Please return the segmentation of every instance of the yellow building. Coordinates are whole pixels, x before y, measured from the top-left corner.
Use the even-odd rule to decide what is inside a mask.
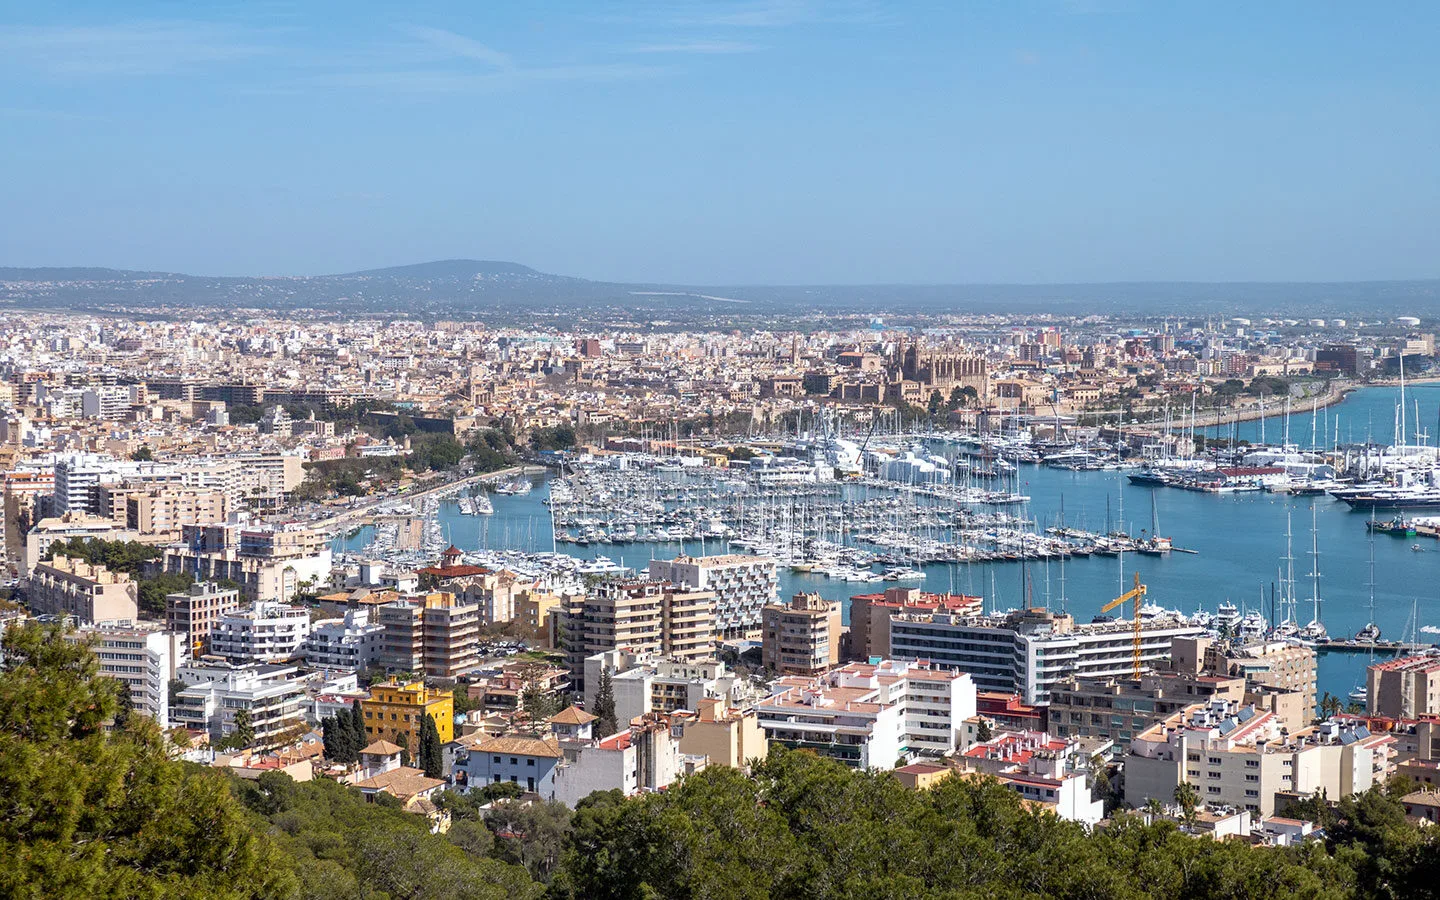
[[[412,755],[418,752],[422,715],[428,715],[434,720],[442,745],[453,740],[454,713],[453,692],[429,689],[420,681],[403,684],[393,681],[371,685],[371,698],[361,702],[367,740],[386,739],[407,747]]]

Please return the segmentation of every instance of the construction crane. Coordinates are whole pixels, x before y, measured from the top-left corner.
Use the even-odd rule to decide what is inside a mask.
[[[1112,601],[1101,609],[1101,613],[1106,613],[1121,607],[1128,601],[1134,600],[1133,629],[1133,676],[1139,679],[1142,669],[1142,640],[1141,607],[1147,590],[1146,586],[1140,583],[1140,576],[1137,570],[1134,574],[1134,588]]]

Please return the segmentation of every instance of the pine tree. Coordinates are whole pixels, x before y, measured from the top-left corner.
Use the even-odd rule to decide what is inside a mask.
[[[443,753],[439,734],[434,719],[428,715],[423,716],[419,744],[419,764],[427,777],[436,778],[442,777],[443,765]]]
[[[591,712],[599,718],[594,727],[595,733],[599,738],[604,738],[616,733],[619,729],[616,713],[612,680],[608,669],[602,667],[599,684],[596,694],[595,709]]]
[[[355,759],[358,759],[358,753],[371,742],[366,737],[361,701],[357,699],[353,701],[349,716],[353,743],[355,748]]]
[[[323,717],[321,724],[325,758],[335,761],[341,761],[339,747],[341,729],[338,727],[336,717]]]

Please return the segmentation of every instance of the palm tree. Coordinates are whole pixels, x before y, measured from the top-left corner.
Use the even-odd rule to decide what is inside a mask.
[[[1174,793],[1174,799],[1181,808],[1183,818],[1187,826],[1193,827],[1200,800],[1199,794],[1195,786],[1187,781],[1181,781],[1176,787]]]
[[[1341,699],[1327,691],[1323,695],[1319,705],[1321,719],[1328,719],[1338,714],[1343,709]]]

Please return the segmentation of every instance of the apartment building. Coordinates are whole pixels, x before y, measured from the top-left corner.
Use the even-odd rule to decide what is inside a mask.
[[[223,588],[214,582],[206,581],[197,581],[184,591],[172,593],[166,596],[166,625],[169,630],[187,635],[193,654],[198,656],[202,653],[215,626],[225,616],[238,610],[241,604],[239,590]]]
[[[49,554],[52,546],[78,538],[113,541],[138,540],[142,535],[127,530],[114,520],[81,512],[74,512],[58,516],[41,519],[22,536],[23,548],[20,559],[19,573],[21,578],[26,578],[38,563]]]
[[[954,752],[960,744],[965,720],[976,715],[976,684],[967,673],[935,668],[920,662],[884,660],[877,664],[851,663],[816,677],[786,676],[775,681],[772,694],[754,707],[768,739],[793,748],[809,749],[857,768],[889,769],[916,756],[942,756]]]
[[[148,486],[125,483],[101,486],[98,490],[98,506],[103,514],[123,524],[125,528],[142,535],[179,533],[183,526],[224,523],[231,508],[224,492],[217,489],[198,489],[172,485]]]
[[[1429,654],[1392,659],[1367,667],[1367,712],[1373,715],[1404,719],[1411,719],[1440,714],[1440,658]]]
[[[1088,746],[1072,739],[1057,738],[1043,732],[1009,732],[967,748],[956,760],[961,771],[994,777],[1025,800],[1046,807],[1061,818],[1091,826],[1098,824],[1104,815],[1104,800],[1094,798],[1088,771]]]
[[[234,664],[286,662],[299,656],[300,648],[312,630],[308,609],[263,601],[246,608],[224,614],[216,623],[209,637],[210,652]]]
[[[454,710],[452,691],[427,688],[423,681],[403,682],[393,679],[387,682],[371,685],[371,697],[361,702],[366,737],[372,740],[385,739],[406,747],[412,755],[418,752],[420,734],[423,718],[427,716],[434,721],[442,744],[449,743],[454,738]]]
[[[576,690],[591,690],[585,679],[585,660],[596,654],[621,648],[679,659],[696,660],[712,657],[715,636],[713,592],[685,590],[665,581],[617,578],[599,582],[589,594],[573,596],[560,624],[569,667],[577,681]]]
[[[300,648],[307,665],[318,668],[349,671],[362,671],[381,662],[385,627],[379,623],[370,621],[370,610],[363,608],[348,609],[343,618],[317,620]]]
[[[666,717],[657,714],[603,739],[567,739],[559,741],[563,759],[553,772],[553,798],[573,808],[585,797],[596,791],[618,790],[627,796],[666,788],[682,776],[703,770],[706,763],[705,758],[688,756],[679,748],[680,740]]]
[[[961,616],[980,616],[983,612],[983,599],[976,596],[925,592],[917,588],[896,587],[880,592],[851,596],[848,652],[847,658],[863,661],[875,655],[886,655],[876,643],[872,623],[878,615],[887,617],[898,613],[925,614],[940,612]]]
[[[672,728],[678,731],[680,752],[685,755],[706,757],[708,765],[719,765],[746,770],[768,756],[769,744],[754,707],[741,709],[730,706],[722,696],[701,699],[693,709],[672,712],[671,717]]]
[[[1139,679],[1116,676],[1093,678],[1073,678],[1056,685],[1051,692],[1048,713],[1049,730],[1059,738],[1101,738],[1113,741],[1115,754],[1123,755],[1133,737],[1147,730],[1165,718],[1189,705],[1221,699],[1239,703],[1244,701],[1246,685],[1243,677],[1226,677],[1167,671],[1145,672]]]
[[[191,663],[177,668],[177,678],[188,686],[178,693],[172,706],[173,724],[208,733],[212,741],[217,741],[234,733],[236,712],[246,711],[258,744],[264,744],[304,724],[305,682],[295,666],[255,664],[240,666]]]
[[[391,671],[421,673],[434,677],[454,678],[475,668],[479,662],[480,609],[478,603],[466,603],[449,592],[432,592],[403,598],[379,606],[376,611],[378,624],[384,629],[380,651],[380,663]]]
[[[1394,738],[1371,734],[1365,726],[1331,721],[1297,733],[1285,731],[1276,715],[1228,700],[1216,699],[1188,706],[1134,737],[1125,759],[1125,801],[1138,808],[1151,798],[1169,802],[1181,780],[1194,785],[1204,803],[1246,809],[1265,816],[1274,815],[1278,795],[1310,796],[1323,791],[1328,798],[1339,798],[1383,783],[1394,770],[1389,748]]]
[[[178,667],[188,662],[189,650],[184,635],[151,623],[135,623],[124,625],[101,625],[84,627],[72,634],[81,639],[93,636],[97,642],[94,651],[98,661],[100,675],[116,679],[127,687],[131,710],[151,718],[163,730],[171,726],[169,710],[169,684],[175,679]]]
[[[59,458],[54,465],[55,477],[51,513],[58,516],[71,511],[99,514],[97,492],[99,485],[129,481],[150,484],[165,483],[180,484],[184,478],[176,466],[165,463],[122,460],[101,454],[73,454]]]
[[[625,723],[652,712],[669,713],[681,709],[695,711],[706,699],[719,698],[729,703],[740,703],[758,699],[748,680],[728,670],[724,663],[713,658],[698,660],[669,658],[646,651],[623,648],[592,655],[584,661],[585,706],[593,708],[602,670],[610,671],[617,722]]]
[[[1303,727],[1316,708],[1318,697],[1318,669],[1316,652],[1310,648],[1280,641],[1263,641],[1244,644],[1237,642],[1216,642],[1207,637],[1184,639],[1195,643],[1195,649],[1203,653],[1204,671],[1218,675],[1241,676],[1252,687],[1269,687],[1279,691],[1297,692],[1300,696],[1298,705],[1301,711],[1299,720],[1286,723],[1293,728]],[[1181,647],[1180,658],[1189,658],[1189,645]]]
[[[1019,693],[1027,704],[1047,704],[1056,685],[1073,676],[1100,677],[1133,674],[1133,629],[1129,624],[1116,622],[1078,623],[1069,615],[1042,609],[1027,609],[1000,616],[966,616],[947,613],[901,613],[873,618],[874,646],[892,658],[925,660],[933,665],[968,672],[982,690]],[[1203,635],[1203,629],[1177,620],[1159,617],[1142,625],[1141,664],[1152,668],[1168,659],[1174,639]]]
[[[166,548],[163,561],[166,572],[190,574],[201,580],[232,581],[240,585],[242,596],[249,601],[289,601],[303,585],[323,583],[328,577],[332,566],[332,555],[327,536],[315,530],[292,526],[254,527],[226,524],[182,525],[181,541]]]
[[[733,554],[702,557],[682,556],[672,560],[651,560],[647,573],[651,579],[668,582],[692,591],[708,591],[714,593],[715,629],[722,640],[757,638],[761,628],[763,608],[777,599],[776,560],[767,557]]]
[[[839,601],[827,601],[816,593],[797,592],[788,603],[767,605],[762,612],[762,665],[768,670],[787,675],[816,675],[835,667],[840,660],[841,609]]]
[[[26,595],[31,611],[37,615],[73,616],[81,626],[109,622],[133,622],[138,616],[138,586],[127,573],[109,571],[104,565],[91,565],[81,560],[58,555],[50,561],[38,564],[31,573],[26,589]]]

